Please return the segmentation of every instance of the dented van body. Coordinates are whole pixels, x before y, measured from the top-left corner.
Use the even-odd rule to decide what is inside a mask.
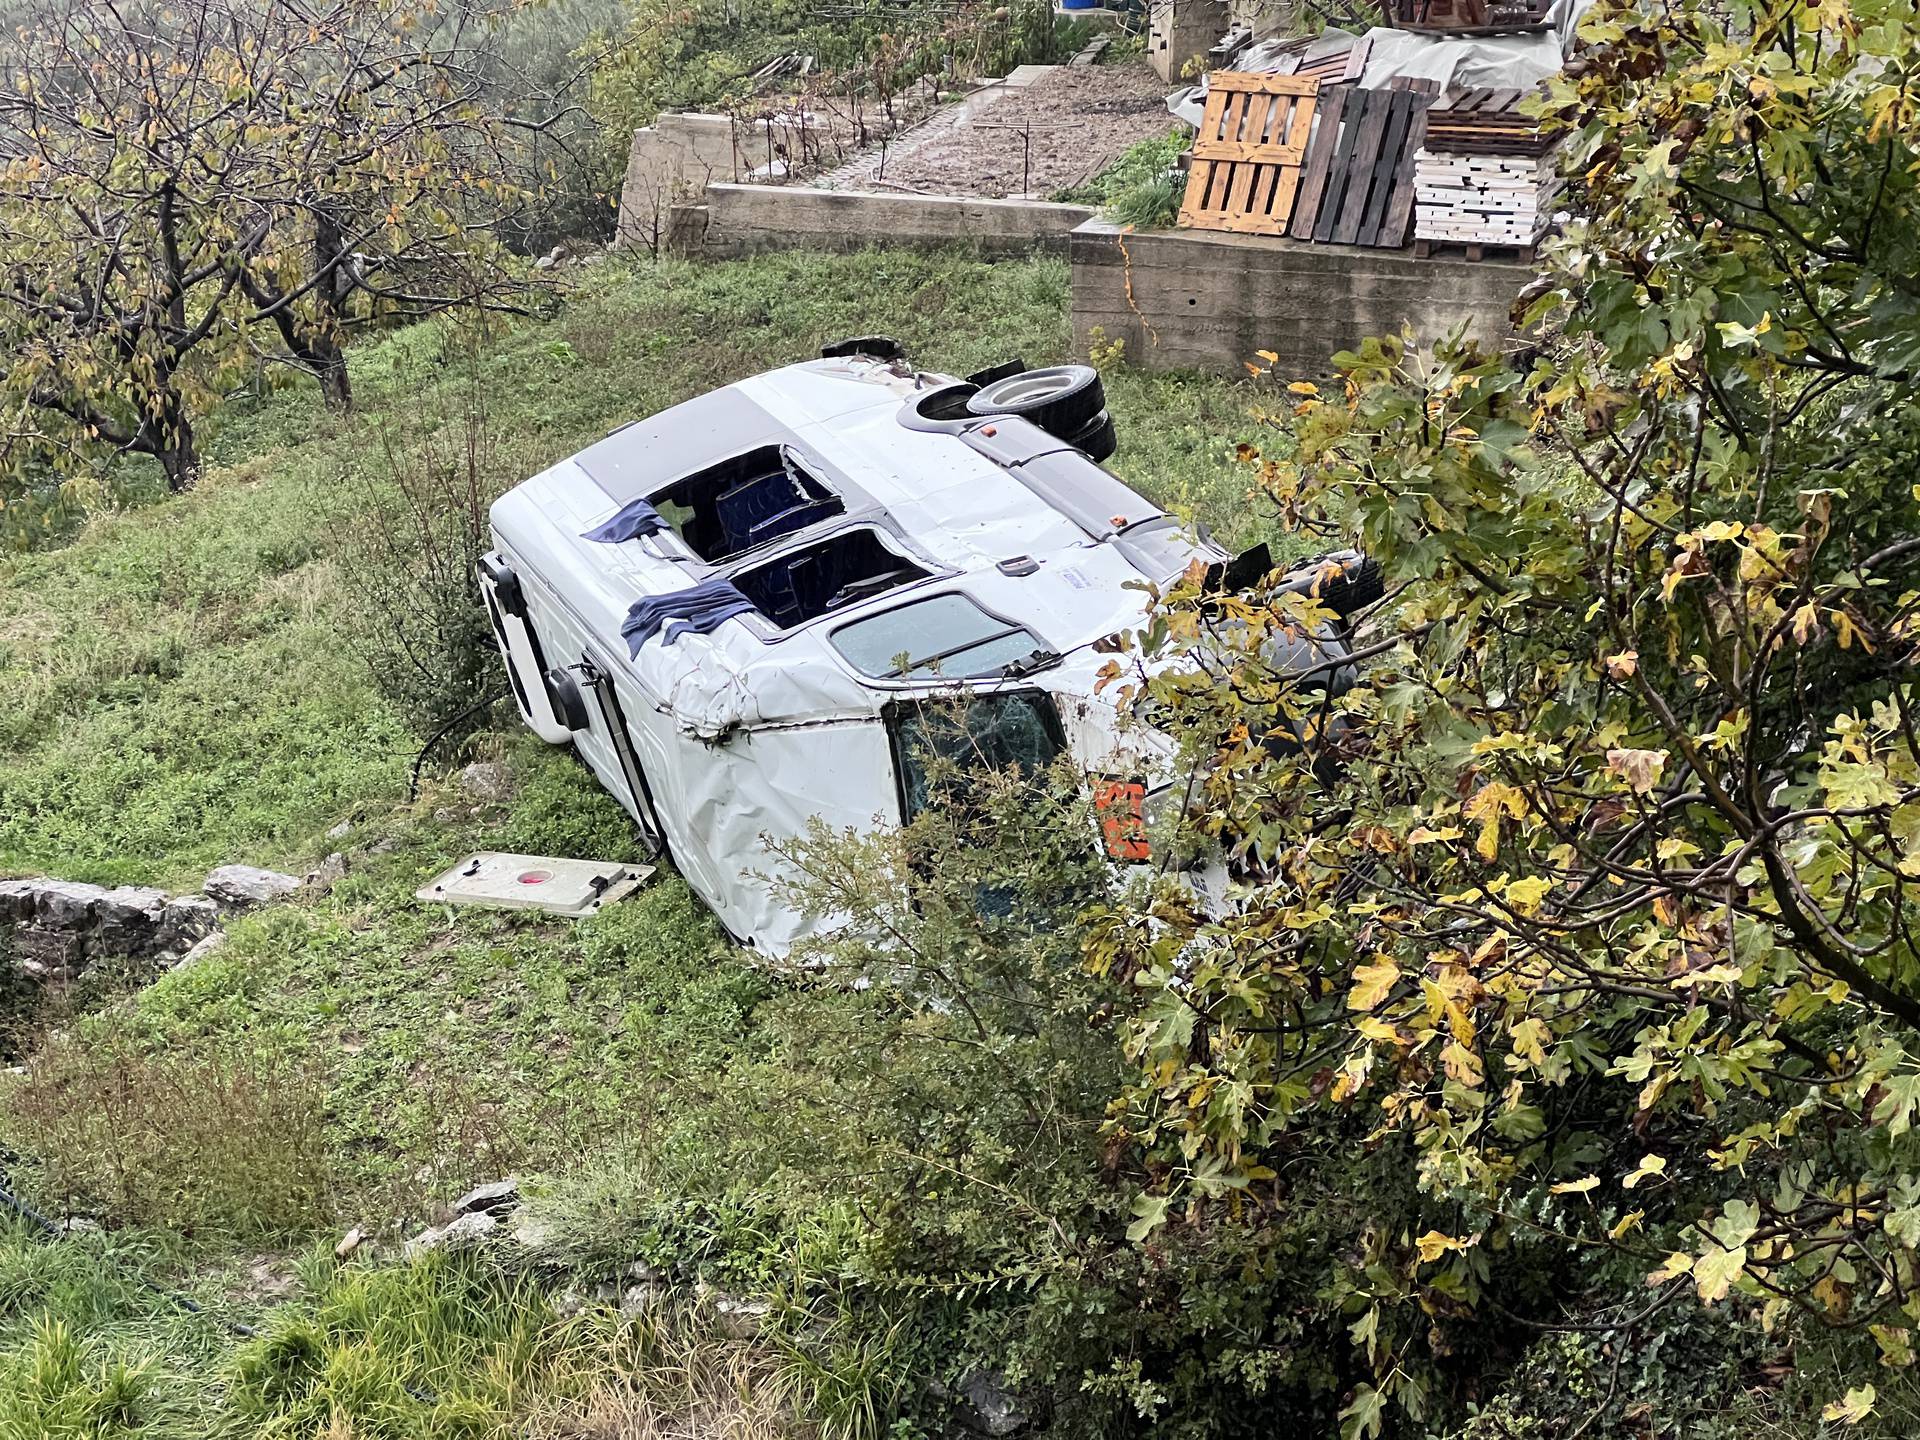
[[[925,799],[924,702],[966,692],[971,733],[991,760],[1033,768],[1067,752],[1126,810],[1107,836],[1117,859],[1143,859],[1138,813],[1171,784],[1169,743],[1099,694],[1100,639],[1141,625],[1148,582],[1167,584],[1196,560],[1215,566],[1229,558],[1053,431],[1088,435],[1098,388],[1042,418],[978,412],[993,386],[919,372],[878,345],[756,375],[629,425],[511,490],[492,506],[493,547],[478,569],[523,719],[548,742],[570,745],[741,942],[778,955],[821,922],[786,907],[763,878],[778,867],[769,846],[805,835],[812,821],[863,832],[907,821]]]

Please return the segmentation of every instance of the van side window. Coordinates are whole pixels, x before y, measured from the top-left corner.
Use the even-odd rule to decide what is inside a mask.
[[[1040,691],[1014,691],[949,702],[934,700],[900,704],[891,711],[890,728],[900,784],[904,821],[909,821],[928,807],[935,784],[929,769],[942,760],[950,762],[962,772],[1018,768],[1023,775],[1036,776],[1065,751],[1065,737],[1052,699]]]
[[[767,444],[683,477],[650,497],[652,503],[694,553],[712,564],[845,512],[844,501],[804,468],[792,447]]]
[[[765,618],[784,630],[900,586],[928,578],[930,572],[888,548],[873,528],[863,527],[839,531],[733,573],[733,583]]]

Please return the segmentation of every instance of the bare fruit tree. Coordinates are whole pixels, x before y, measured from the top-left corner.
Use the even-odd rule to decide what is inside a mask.
[[[527,134],[558,127],[572,112],[565,100],[502,107],[493,19],[480,4],[444,12],[420,0],[51,0],[30,12],[0,65],[0,443],[0,469],[78,468],[111,451],[154,457],[174,490],[192,485],[199,465],[193,425],[224,394],[274,362],[313,377],[336,408],[352,401],[345,342],[355,329],[461,307],[520,308],[529,296],[491,230],[530,197],[519,161]]]

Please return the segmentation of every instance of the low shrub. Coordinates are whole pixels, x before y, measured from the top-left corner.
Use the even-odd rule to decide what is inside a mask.
[[[489,509],[494,498],[541,467],[495,423],[486,383],[460,332],[447,330],[440,336],[454,363],[467,365],[466,384],[425,413],[382,418],[364,453],[346,458],[336,489],[315,498],[315,507],[331,529],[334,555],[356,622],[341,634],[366,667],[372,686],[419,735],[432,738],[444,729],[478,729],[483,705],[506,687],[493,630],[477,589],[474,565],[490,545]]]
[[[181,1232],[265,1236],[299,1232],[328,1220],[324,1087],[315,1069],[294,1058],[257,1054],[235,1041],[179,1052],[148,1052],[110,1028],[62,1039],[43,1048],[9,1089],[0,1112],[0,1139],[36,1158],[35,1189],[50,1204],[123,1223],[165,1226]]]
[[[1056,196],[1063,202],[1099,206],[1113,221],[1138,229],[1161,228],[1175,223],[1184,186],[1177,169],[1179,158],[1191,145],[1192,132],[1182,124],[1164,135],[1135,143],[1089,180]]]

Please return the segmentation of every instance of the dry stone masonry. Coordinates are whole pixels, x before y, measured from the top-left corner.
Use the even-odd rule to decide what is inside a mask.
[[[109,888],[77,882],[46,879],[0,880],[0,955],[10,955],[14,969],[28,979],[61,982],[77,979],[95,960],[107,957],[146,961],[185,951],[215,928],[220,913],[216,902],[204,894],[174,897],[162,890],[132,886]]]
[[[201,953],[224,915],[285,898],[302,887],[300,877],[246,866],[226,866],[209,873],[201,892],[177,896],[153,887],[131,886],[112,887],[48,878],[0,879],[0,960],[22,978],[46,984],[66,984],[78,979],[95,963],[106,959],[168,965],[187,955]]]

